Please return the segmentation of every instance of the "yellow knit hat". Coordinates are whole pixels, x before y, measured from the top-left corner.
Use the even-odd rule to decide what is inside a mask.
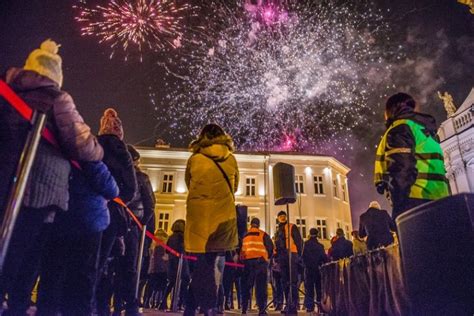
[[[34,71],[56,82],[61,87],[63,82],[62,63],[61,57],[57,54],[60,45],[53,41],[47,38],[41,45],[39,49],[36,49],[30,53],[23,68],[26,70]]]

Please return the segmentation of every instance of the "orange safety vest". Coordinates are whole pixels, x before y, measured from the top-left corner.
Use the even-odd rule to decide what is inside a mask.
[[[288,224],[286,224],[284,225],[285,231],[285,239],[286,249],[291,249],[289,250],[293,253],[297,253],[297,247],[293,239],[292,235],[288,233],[288,229]],[[293,228],[294,224],[289,223],[291,224],[289,224],[290,232],[291,232]],[[288,242],[288,234],[289,234],[290,237]]]
[[[241,252],[241,257],[243,260],[260,258],[261,257],[267,261],[269,260],[269,255],[266,248],[264,244],[264,240],[265,232],[255,227],[251,227],[248,231],[247,235],[243,238]]]

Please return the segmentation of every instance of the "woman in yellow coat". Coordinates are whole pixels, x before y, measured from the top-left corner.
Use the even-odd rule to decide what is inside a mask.
[[[197,255],[199,261],[195,263],[185,315],[194,315],[198,305],[208,315],[215,315],[216,311],[218,285],[220,284],[224,263],[225,252],[236,249],[238,245],[237,225],[234,195],[238,188],[239,174],[237,163],[233,153],[233,142],[231,137],[225,133],[221,127],[215,124],[208,124],[202,130],[198,138],[189,145],[193,155],[188,159],[185,178],[188,189],[186,223],[184,240],[186,252]]]

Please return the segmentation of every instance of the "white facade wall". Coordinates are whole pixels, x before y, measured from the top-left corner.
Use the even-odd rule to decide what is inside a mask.
[[[306,237],[310,228],[326,223],[326,238],[322,239],[325,246],[329,248],[329,239],[334,236],[337,228],[342,227],[349,238],[352,230],[352,224],[347,181],[347,175],[350,169],[332,157],[324,156],[277,153],[236,153],[236,158],[239,166],[240,176],[239,189],[236,194],[236,203],[248,205],[248,214],[249,220],[253,217],[258,217],[261,222],[261,228],[268,232],[271,236],[275,233],[277,213],[281,210],[286,210],[285,206],[274,206],[272,167],[278,162],[285,162],[295,166],[295,173],[302,180],[304,193],[298,194],[298,202],[289,206],[291,222],[297,224],[300,218],[305,222]],[[156,208],[157,228],[161,220],[161,227],[169,230],[174,220],[185,219],[187,190],[184,178],[186,163],[190,155],[186,150],[170,149],[138,148],[141,155],[141,169],[149,175],[157,200]],[[173,175],[172,193],[163,192],[163,180],[165,174]],[[247,195],[247,179],[253,184],[255,178],[255,196]],[[323,194],[317,194],[315,188],[314,177],[322,181]],[[167,217],[169,225],[162,225]],[[318,190],[322,187],[318,185]]]
[[[465,192],[474,192],[474,87],[467,98],[452,117],[449,118],[441,124],[438,134],[439,134],[441,142],[441,147],[443,148],[446,168],[451,190],[453,194]]]

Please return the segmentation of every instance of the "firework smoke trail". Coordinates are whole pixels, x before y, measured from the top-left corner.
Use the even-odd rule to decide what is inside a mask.
[[[153,52],[165,50],[171,48],[177,48],[181,46],[185,29],[183,21],[187,15],[192,15],[193,7],[189,4],[177,5],[174,0],[112,0],[103,5],[88,6],[87,0],[82,0],[74,7],[79,12],[75,19],[82,25],[80,33],[84,36],[91,36],[99,38],[99,43],[106,43],[112,48],[111,59],[118,48],[123,49],[126,61],[130,53],[136,51],[142,61],[144,52],[148,50]]]
[[[169,137],[187,140],[208,122],[218,122],[233,136],[240,150],[294,150],[332,153],[350,148],[353,140],[349,132],[354,128],[371,123],[367,120],[373,112],[367,98],[375,91],[371,75],[386,72],[389,66],[383,60],[390,54],[380,42],[386,39],[387,25],[382,21],[381,14],[368,3],[364,5],[349,3],[339,4],[329,1],[298,1],[282,4],[273,3],[263,7],[237,2],[232,5],[227,1],[213,1],[203,5],[203,12],[209,13],[204,22],[207,27],[194,37],[192,50],[177,63],[177,70],[170,71],[167,79],[160,78],[156,84],[166,84],[170,92],[164,99],[158,100],[151,94],[152,102],[157,105],[160,120],[171,121]],[[168,107],[169,112],[162,114],[163,107]],[[172,79],[179,72],[180,80]]]

